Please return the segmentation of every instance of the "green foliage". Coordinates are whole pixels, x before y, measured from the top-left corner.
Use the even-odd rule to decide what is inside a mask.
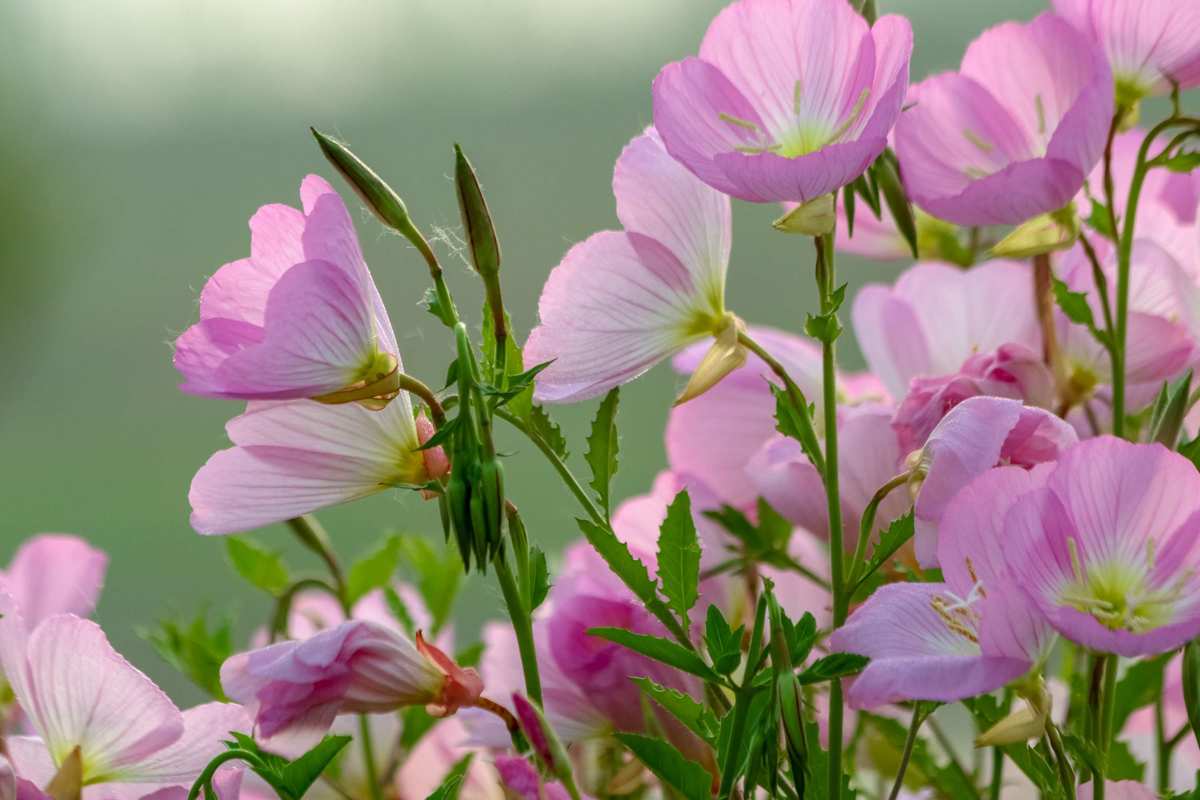
[[[524,421],[527,425],[531,433],[544,443],[560,459],[565,460],[568,456],[568,443],[559,426],[553,420],[541,405],[532,404]]]
[[[1056,769],[1043,752],[1024,743],[1005,745],[1002,749],[1006,757],[1021,770],[1040,791],[1044,797],[1054,799],[1062,798],[1061,782]],[[963,704],[973,716],[979,730],[988,730],[1006,714],[993,695],[983,695],[978,697],[964,700]]]
[[[1182,689],[1189,722],[1192,732],[1198,744],[1200,744],[1200,640],[1194,640],[1184,647],[1182,655]]]
[[[544,601],[551,587],[550,576],[545,551],[535,546],[530,548],[530,583],[529,612],[536,610]]]
[[[592,478],[590,485],[597,495],[606,517],[610,514],[611,502],[610,498],[611,482],[618,468],[619,438],[616,423],[616,417],[619,401],[619,388],[614,388],[605,395],[596,412],[587,441],[587,449],[585,458],[591,470]]]
[[[589,634],[620,645],[655,660],[710,681],[719,681],[718,677],[708,665],[694,652],[670,640],[645,634],[638,634],[622,628],[598,627],[587,630]]]
[[[1109,240],[1115,240],[1115,235],[1111,223],[1111,215],[1107,204],[1092,199],[1089,214],[1085,221],[1087,225]]]
[[[442,548],[440,553],[427,539],[414,535],[400,536],[402,559],[416,576],[416,586],[432,618],[432,633],[439,631],[448,619],[462,582],[463,566],[458,554],[449,548]]]
[[[410,751],[424,736],[430,730],[436,725],[439,720],[430,715],[423,706],[413,706],[404,709],[400,713],[402,722],[400,740],[400,744],[406,751]]]
[[[235,571],[245,580],[253,586],[275,597],[281,596],[291,583],[289,572],[280,554],[276,551],[269,550],[246,537],[229,537],[225,539],[227,556]]]
[[[919,258],[916,224],[911,204],[904,191],[899,172],[899,163],[891,150],[887,148],[875,161],[870,168],[870,172],[881,193],[899,231],[908,245],[914,258]]]
[[[386,537],[377,548],[351,565],[346,575],[346,593],[345,602],[352,607],[361,598],[376,589],[389,585],[392,581],[399,566],[403,544],[400,536],[393,534]]]
[[[1193,371],[1189,370],[1186,374],[1173,383],[1165,381],[1152,408],[1150,423],[1150,441],[1161,443],[1170,449],[1176,448],[1183,425],[1183,421],[1189,409],[1189,401]]]
[[[707,610],[706,618],[705,639],[706,649],[717,673],[728,675],[736,670],[741,661],[741,643],[745,628],[741,626],[733,631],[721,611],[715,605],[710,605]]]
[[[245,734],[234,732],[232,741],[226,742],[226,746],[242,755],[242,759],[251,769],[271,786],[284,800],[300,800],[322,774],[339,755],[351,740],[350,736],[328,735],[311,749],[292,761],[261,749],[252,737]]]
[[[1190,173],[1200,167],[1200,151],[1181,151],[1156,163],[1156,166],[1161,166],[1173,172],[1182,173]]]
[[[915,531],[913,515],[911,511],[892,522],[881,534],[868,557],[862,570],[854,576],[855,582],[849,591],[852,596],[872,575],[891,559],[893,555],[911,539]]]
[[[685,490],[678,493],[667,509],[666,517],[660,527],[658,543],[658,575],[663,592],[671,609],[676,612],[685,629],[689,627],[689,612],[698,599],[698,590],[701,550],[692,516],[690,496]]]
[[[793,388],[796,397],[800,398],[799,403],[792,401],[793,394],[772,384],[771,390],[776,400],[776,409],[775,414],[778,432],[798,441],[804,453],[819,472],[824,472],[824,461],[819,441],[813,423],[814,406],[809,404],[798,387]]]
[[[864,656],[848,653],[834,653],[818,659],[798,675],[799,682],[806,685],[854,675],[861,671],[866,666],[870,659]]]
[[[911,766],[933,786],[941,796],[952,798],[966,798],[979,796],[976,788],[967,776],[951,762],[941,765],[929,748],[924,738],[918,736],[915,742],[910,761]],[[898,752],[902,751],[907,737],[907,727],[895,719],[869,715],[868,722],[884,739],[893,748]]]
[[[577,523],[587,540],[606,562],[609,567],[642,602],[647,605],[658,602],[656,583],[650,577],[645,565],[631,554],[625,543],[619,540],[610,528],[599,526],[587,520],[577,519]]]
[[[474,753],[469,753],[453,765],[440,785],[428,796],[426,800],[457,800],[465,781],[466,773],[474,757]]]
[[[1097,341],[1107,346],[1108,339],[1107,334],[1096,326],[1093,312],[1085,292],[1072,291],[1066,283],[1056,277],[1052,277],[1052,284],[1055,301],[1071,322],[1086,327]]]
[[[416,624],[403,600],[392,586],[383,586],[383,592],[389,611],[405,632],[412,636],[416,631]]]
[[[227,700],[220,683],[220,666],[233,654],[232,629],[231,619],[227,617],[218,620],[210,627],[206,613],[201,612],[188,622],[183,619],[161,619],[154,628],[139,631],[140,635],[151,644],[161,657],[212,698],[223,701]]]
[[[1165,666],[1174,653],[1169,653],[1132,663],[1117,683],[1112,725],[1114,731],[1121,731],[1129,717],[1137,710],[1152,704],[1161,696]]]
[[[617,733],[616,738],[620,741],[662,781],[677,792],[686,800],[708,800],[711,796],[711,776],[700,764],[685,757],[672,745],[666,741],[632,733]]]
[[[633,677],[632,679],[638,686],[645,696],[660,706],[683,724],[701,739],[710,745],[715,745],[720,723],[713,713],[703,704],[677,690],[663,686],[645,677]]]

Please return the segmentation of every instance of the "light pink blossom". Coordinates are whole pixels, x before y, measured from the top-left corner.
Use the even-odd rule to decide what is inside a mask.
[[[554,361],[536,377],[536,397],[545,402],[565,402],[587,399],[631,380],[689,344],[708,338],[729,323],[724,306],[725,278],[731,246],[730,200],[699,181],[669,156],[652,127],[626,145],[614,168],[613,190],[623,231],[603,231],[574,246],[550,275],[539,299],[539,321],[525,346],[525,360],[531,364]]]
[[[175,366],[184,376],[183,391],[209,396],[248,399],[282,399],[319,396],[380,380],[399,367],[399,351],[384,307],[361,253],[350,215],[337,193],[320,176],[308,175],[299,188],[304,211],[278,204],[261,207],[251,220],[251,257],[225,265],[211,277],[200,296],[200,321],[180,336],[175,345]]]
[[[843,0],[737,0],[717,15],[701,43],[699,55],[665,66],[654,81],[654,121],[670,153],[705,182],[723,192],[753,202],[808,201],[829,193],[857,178],[884,149],[907,88],[912,35],[908,20],[894,15],[883,16],[871,27]]]
[[[1122,781],[1106,781],[1104,796],[1110,800],[1156,800],[1159,796],[1137,780],[1124,780]],[[1093,800],[1094,794],[1093,782],[1089,781],[1080,785],[1077,791],[1077,800]]]
[[[1049,472],[1044,487],[1024,494],[1004,519],[1010,538],[1006,553],[1010,571],[1061,635],[1093,650],[1132,657],[1167,652],[1200,635],[1200,474],[1187,459],[1157,444],[1138,445],[1104,435],[1082,443],[1064,452]]]
[[[48,617],[62,613],[69,613],[86,617],[94,610],[104,579],[108,563],[108,556],[79,537],[66,534],[38,534],[22,543],[6,569],[0,571],[0,594],[9,594],[29,630]]]
[[[968,46],[958,71],[938,74],[914,86],[907,100],[911,106],[896,123],[895,141],[904,182],[912,201],[934,216],[962,225],[1016,224],[1063,207],[1074,197],[1103,150],[1113,105],[1111,72],[1102,52],[1062,18],[1046,12],[1028,23],[1007,22],[989,29]]]

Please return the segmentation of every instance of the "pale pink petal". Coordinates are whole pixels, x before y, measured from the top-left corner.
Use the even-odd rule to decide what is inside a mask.
[[[79,537],[65,534],[40,534],[25,541],[17,551],[7,569],[0,574],[0,592],[8,593],[16,603],[27,626],[31,629],[40,621],[56,614],[65,613],[87,616],[94,610],[103,582],[108,563],[108,556]]]
[[[122,772],[121,781],[132,783],[152,783],[189,786],[213,758],[226,749],[221,742],[231,739],[231,731],[248,732],[252,723],[251,718],[241,706],[228,703],[210,702],[182,712],[183,732],[178,739]]]
[[[911,378],[918,375],[930,374],[933,368],[929,347],[917,316],[911,304],[896,296],[886,287],[878,285],[867,285],[860,290],[855,298],[852,309],[853,328],[859,345],[870,368],[892,395],[902,397],[906,394]]]
[[[464,745],[468,732],[457,717],[440,722],[420,740],[406,758],[398,771],[395,783],[400,798],[426,798],[437,789],[447,773],[470,750]],[[494,766],[490,764],[484,752],[477,752],[468,770],[459,795],[462,800],[505,800],[506,796],[500,784],[500,779]],[[506,747],[510,742],[505,742],[501,747]]]
[[[1125,780],[1123,781],[1106,781],[1105,790],[1105,799],[1110,800],[1155,800],[1158,796],[1146,786],[1136,780]],[[1094,784],[1090,781],[1079,785],[1077,793],[1077,800],[1093,800]]]
[[[261,326],[270,289],[286,270],[306,259],[301,241],[305,223],[304,215],[292,207],[280,204],[262,206],[250,220],[251,240],[251,256],[225,265],[212,276],[201,293],[200,319],[226,318]]]
[[[821,475],[804,454],[799,443],[791,438],[777,435],[768,440],[748,463],[747,470],[752,479],[755,490],[777,512],[794,524],[816,535],[827,536],[828,526],[827,501]]]

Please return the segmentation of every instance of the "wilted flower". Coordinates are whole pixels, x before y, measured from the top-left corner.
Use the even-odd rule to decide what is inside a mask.
[[[1105,436],[1081,443],[1062,454],[1050,470],[1043,487],[1023,494],[1004,520],[1010,539],[1005,551],[1011,573],[1062,636],[1093,650],[1131,657],[1167,652],[1200,635],[1200,474],[1187,459],[1156,444],[1140,445]]]
[[[571,249],[550,275],[539,299],[539,324],[531,333],[523,354],[529,364],[553,362],[537,376],[536,397],[545,402],[565,402],[587,399],[635,378],[657,363],[691,343],[732,331],[734,340],[730,353],[741,352],[736,344],[737,320],[724,309],[725,276],[732,244],[729,199],[701,183],[669,156],[652,127],[629,143],[617,161],[612,182],[618,216],[625,230],[599,232]]]
[[[1007,22],[987,30],[967,48],[958,72],[938,74],[913,87],[907,100],[912,106],[897,122],[895,137],[904,183],[913,201],[931,214],[962,225],[1019,224],[1041,214],[1061,209],[1074,197],[1103,150],[1113,108],[1111,74],[1102,52],[1061,18],[1047,12],[1028,23]]]
[[[251,257],[225,265],[209,279],[200,297],[200,322],[188,329],[176,342],[174,364],[186,379],[181,389],[194,394],[245,399],[284,399],[333,395],[330,401],[390,399],[398,388],[390,381],[401,367],[397,344],[385,309],[361,253],[351,218],[340,197],[322,178],[310,174],[301,184],[302,211],[280,204],[264,206],[251,219]]]
[[[855,180],[884,149],[907,89],[912,37],[909,21],[896,15],[883,16],[872,27],[843,0],[738,0],[723,10],[709,26],[698,55],[665,66],[654,81],[654,121],[669,152],[706,183],[723,192],[753,202],[812,201]]]

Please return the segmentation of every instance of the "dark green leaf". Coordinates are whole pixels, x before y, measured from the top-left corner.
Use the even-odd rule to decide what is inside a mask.
[[[1110,240],[1115,239],[1111,224],[1111,217],[1107,205],[1093,199],[1091,202],[1090,212],[1086,220],[1087,224],[1103,236]]]
[[[589,634],[620,645],[655,660],[710,681],[718,681],[717,676],[696,653],[670,640],[649,635],[635,633],[621,628],[599,627],[587,630]]]
[[[904,191],[898,169],[898,163],[889,148],[876,160],[871,169],[873,175],[899,231],[909,246],[914,258],[919,258],[916,225],[911,205]]]
[[[687,695],[674,689],[660,685],[646,677],[631,677],[643,693],[677,719],[704,741],[711,745],[715,744],[719,726],[718,720],[706,706]]]
[[[797,387],[796,392],[801,398],[800,406],[793,402],[790,393],[772,384],[771,389],[776,399],[776,408],[775,415],[779,432],[796,440],[801,444],[802,450],[819,472],[823,471],[823,458],[821,449],[812,420],[813,408],[803,397]]]
[[[818,315],[808,314],[804,326],[805,333],[811,337],[823,342],[833,342],[839,337],[843,329],[836,314],[832,313]]]
[[[610,513],[610,497],[611,481],[618,468],[619,439],[616,424],[616,416],[619,400],[619,388],[612,388],[600,403],[591,425],[585,458],[591,470],[592,478],[590,485],[599,499],[606,516]]]
[[[1158,163],[1158,166],[1164,167],[1170,171],[1182,173],[1189,173],[1200,167],[1200,151],[1186,151],[1177,153],[1177,154]]]
[[[547,445],[552,452],[559,458],[564,460],[568,457],[567,441],[560,428],[550,417],[543,407],[532,403],[525,421],[531,432]]]
[[[278,784],[284,788],[295,798],[302,798],[308,791],[311,786],[351,740],[350,736],[331,735],[324,738],[320,743],[298,758],[292,761],[279,772]]]
[[[683,624],[686,630],[689,626],[689,612],[698,599],[699,570],[701,551],[692,517],[690,497],[685,489],[678,493],[668,508],[665,518],[660,527],[658,543],[658,575],[663,593]]]
[[[457,800],[465,781],[466,774],[475,753],[469,753],[456,763],[447,774],[440,785],[429,796],[425,800]]]
[[[1165,382],[1155,404],[1151,420],[1150,440],[1160,443],[1173,450],[1178,442],[1183,425],[1183,420],[1189,409],[1189,398],[1191,386],[1192,373],[1190,369],[1185,375],[1172,384]]]
[[[798,676],[800,683],[805,685],[857,674],[866,666],[870,659],[868,657],[849,653],[833,653],[817,660],[801,672]]]
[[[843,204],[847,227],[847,235],[852,238],[854,232],[854,228],[856,208],[856,191],[851,187],[847,187],[842,191]]]
[[[1106,774],[1108,779],[1114,781],[1123,781],[1128,780],[1140,782],[1144,780],[1146,769],[1146,765],[1138,760],[1130,750],[1126,742],[1118,739],[1112,742],[1109,749]]]
[[[741,662],[741,641],[745,627],[739,627],[736,631],[732,630],[721,611],[711,604],[707,609],[705,639],[706,647],[715,669],[719,673],[725,675],[731,674]]]
[[[433,435],[417,448],[419,450],[427,450],[444,445],[449,441],[463,421],[463,417],[459,416],[455,416],[445,421],[437,430]]]
[[[617,733],[616,737],[661,780],[680,794],[686,800],[710,800],[712,779],[707,770],[698,763],[686,758],[672,745],[666,741],[632,733]]]
[[[1127,719],[1137,710],[1153,704],[1157,698],[1161,696],[1165,666],[1173,654],[1170,653],[1132,663],[1117,683],[1113,714],[1113,730],[1118,731],[1122,730]]]
[[[403,540],[397,535],[390,535],[372,552],[354,563],[346,574],[346,603],[351,606],[368,593],[391,583],[399,566]]]
[[[289,573],[279,553],[268,550],[249,539],[230,537],[226,539],[226,551],[230,562],[238,574],[250,584],[276,597],[282,594],[291,583]]]
[[[874,546],[861,573],[855,576],[855,589],[867,580],[895,554],[914,534],[914,520],[912,511],[896,519],[881,533],[878,541]]]
[[[576,519],[577,523],[587,540],[606,562],[611,570],[618,576],[643,604],[649,604],[658,600],[656,583],[651,579],[645,565],[631,554],[626,544],[617,538],[610,528],[598,526],[588,520]]]
[[[218,620],[210,628],[206,613],[199,613],[190,623],[180,619],[161,619],[155,628],[139,631],[140,635],[151,644],[160,656],[210,696],[221,701],[226,700],[220,681],[220,667],[233,653],[231,621],[228,617]]]
[[[400,624],[403,629],[411,636],[416,633],[416,625],[404,602],[392,586],[384,586],[383,591],[385,600],[392,615]]]
[[[1077,324],[1083,325],[1090,329],[1095,329],[1094,315],[1085,292],[1072,291],[1065,282],[1057,278],[1052,278],[1054,295],[1057,303],[1069,320]]]
[[[799,621],[793,624],[785,617],[784,622],[787,629],[786,633],[789,647],[790,657],[793,664],[804,663],[816,641],[818,631],[814,616],[806,611]]]
[[[545,551],[535,546],[530,548],[530,612],[537,609],[544,601],[550,589],[551,584]]]
[[[1182,692],[1190,726],[1197,743],[1200,744],[1200,640],[1194,640],[1184,647],[1182,655]]]

